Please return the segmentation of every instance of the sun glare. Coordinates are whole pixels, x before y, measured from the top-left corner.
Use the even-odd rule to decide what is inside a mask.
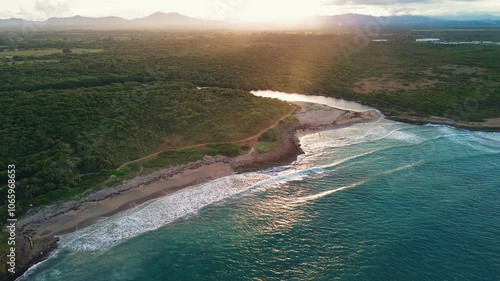
[[[293,21],[300,18],[314,13],[316,9],[315,1],[308,2],[298,1],[300,2],[292,1],[285,1],[281,0],[275,1],[262,1],[258,0],[244,3],[234,11],[234,17],[242,20],[263,21]]]

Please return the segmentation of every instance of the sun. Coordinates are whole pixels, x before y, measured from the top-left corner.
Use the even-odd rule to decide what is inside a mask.
[[[243,1],[239,7],[235,7],[233,17],[241,20],[258,21],[292,21],[308,15],[314,14],[314,10],[316,10],[317,6],[314,1],[294,1],[276,0],[272,1],[254,0],[252,1]]]

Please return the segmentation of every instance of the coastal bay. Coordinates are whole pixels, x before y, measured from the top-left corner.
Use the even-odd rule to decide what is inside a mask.
[[[80,200],[67,202],[60,206],[53,206],[43,209],[32,215],[28,215],[19,222],[21,236],[26,242],[21,244],[22,257],[32,257],[24,262],[28,265],[32,265],[45,258],[56,245],[52,237],[63,234],[70,233],[103,220],[118,213],[137,206],[144,202],[172,194],[223,177],[235,174],[236,171],[245,172],[265,169],[293,162],[302,151],[296,139],[296,135],[302,136],[306,134],[360,122],[371,122],[379,120],[382,116],[374,110],[359,112],[344,110],[325,105],[303,102],[293,102],[301,108],[294,114],[299,123],[283,133],[284,143],[270,152],[260,153],[254,150],[247,154],[232,158],[222,156],[210,157],[200,161],[166,169],[144,177],[134,179],[119,186],[109,188],[87,196]],[[32,250],[28,242],[28,237],[34,241],[35,246]]]
[[[196,279],[206,275],[208,280],[233,280],[241,276],[274,280],[313,278],[351,278],[400,280],[404,278],[430,280],[436,277],[457,277],[493,280],[498,270],[497,263],[500,259],[494,240],[498,235],[497,220],[493,215],[498,211],[497,176],[494,172],[499,167],[500,137],[498,133],[473,132],[440,125],[419,126],[378,119],[320,130],[329,122],[322,122],[300,137],[303,153],[295,162],[268,169],[229,175],[152,201],[148,204],[125,211],[97,224],[60,236],[60,248],[56,255],[29,271],[21,280],[85,280],[90,278],[155,280],[159,279]],[[318,105],[304,104],[296,117],[303,120],[326,120],[328,116],[343,116],[354,113],[338,112]],[[455,269],[452,273],[428,266],[426,260]],[[100,260],[100,266],[93,271],[85,270]],[[481,262],[486,258],[493,263]]]

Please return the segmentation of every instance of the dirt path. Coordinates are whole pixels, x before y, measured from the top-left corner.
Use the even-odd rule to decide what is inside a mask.
[[[195,148],[202,147],[207,145],[211,145],[227,143],[242,143],[250,141],[257,139],[260,135],[266,131],[275,127],[279,124],[279,122],[292,115],[295,110],[296,110],[297,106],[296,106],[286,114],[279,119],[270,126],[247,138],[235,141],[225,142],[202,143],[200,144],[171,148],[167,148],[153,153],[137,159],[126,162],[119,166],[117,170],[122,168],[132,163],[138,162],[159,154],[165,151],[179,149]]]

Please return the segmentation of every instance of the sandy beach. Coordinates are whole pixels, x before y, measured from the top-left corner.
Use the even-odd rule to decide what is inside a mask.
[[[142,184],[114,195],[95,201],[86,201],[76,208],[72,208],[66,211],[60,209],[58,213],[44,212],[23,219],[19,223],[23,233],[28,233],[32,236],[50,236],[68,233],[92,224],[103,218],[111,216],[121,211],[132,208],[140,204],[152,199],[168,195],[188,187],[202,183],[221,177],[233,174],[234,173],[230,165],[221,161],[214,161],[214,163],[209,163],[188,169],[183,170],[172,176],[167,178],[162,178],[149,184]]]
[[[336,127],[347,125],[360,122],[374,121],[382,118],[381,114],[374,110],[359,112],[337,109],[330,106],[305,102],[293,102],[301,107],[300,111],[296,113],[296,117],[299,121],[303,129],[316,130],[332,129]]]
[[[375,121],[383,117],[376,111],[357,112],[342,110],[323,105],[303,102],[294,102],[301,107],[294,115],[300,123],[290,130],[284,133],[285,141],[279,148],[267,153],[257,153],[253,148],[249,154],[231,158],[221,156],[209,157],[197,162],[175,167],[171,167],[146,176],[134,179],[125,183],[98,191],[79,199],[55,206],[47,206],[34,213],[30,212],[18,221],[18,267],[21,274],[34,264],[46,258],[52,249],[57,246],[55,236],[61,234],[72,232],[87,226],[152,199],[169,195],[187,188],[241,171],[258,170],[292,162],[302,153],[297,137],[320,130],[330,129],[355,123]]]

